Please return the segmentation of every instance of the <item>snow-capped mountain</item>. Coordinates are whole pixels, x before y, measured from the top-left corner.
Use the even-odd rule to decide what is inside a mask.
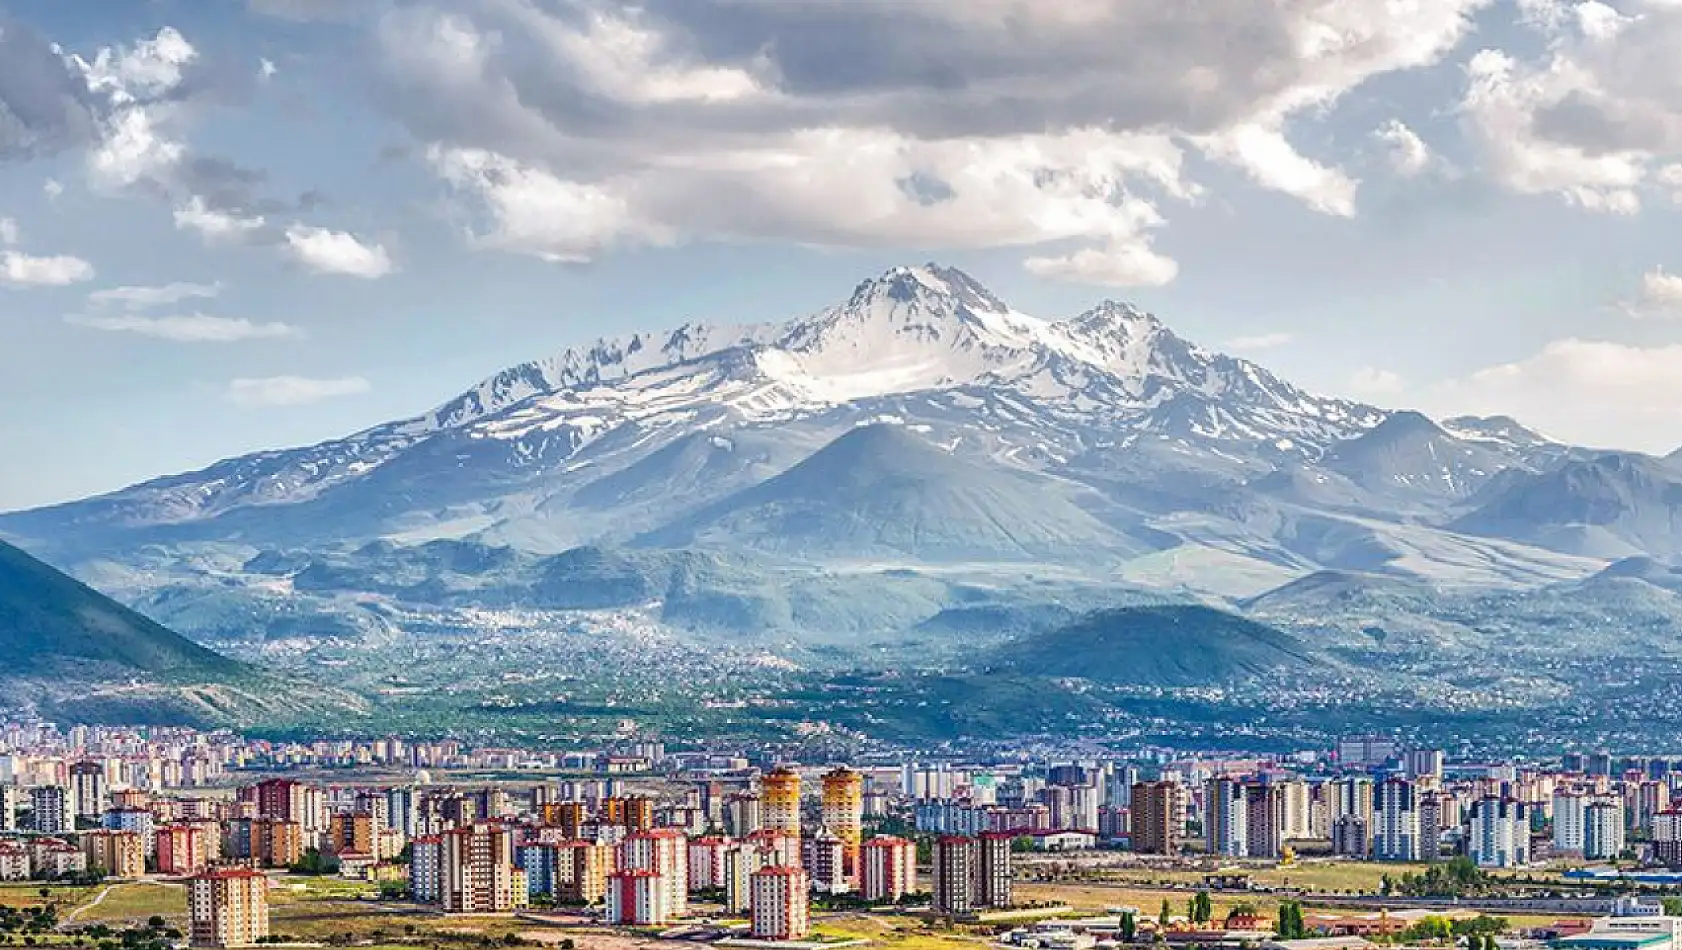
[[[1433,420],[1306,392],[1253,363],[1199,348],[1141,309],[1111,301],[1064,320],[1020,313],[962,271],[932,265],[896,268],[859,284],[840,303],[783,324],[696,326],[603,340],[500,372],[430,411],[316,446],[251,455],[70,505],[0,516],[0,530],[72,563],[117,552],[238,551],[355,552],[362,544],[457,539],[545,556],[586,544],[772,552],[808,563],[1045,562],[1097,579],[1120,578],[1222,596],[1250,596],[1317,570],[1381,571],[1430,583],[1520,586],[1579,578],[1606,566],[1595,550],[1562,542],[1575,528],[1473,514],[1585,456],[1502,417]],[[869,486],[851,493],[821,489],[857,483]]]
[[[930,265],[898,268],[860,284],[843,303],[785,324],[739,327],[685,326],[668,333],[613,338],[501,372],[427,413],[319,445],[228,460],[196,473],[153,481],[88,501],[8,518],[6,528],[26,534],[36,525],[126,528],[202,524],[242,512],[241,530],[248,530],[250,513],[349,496],[394,517],[396,499],[419,493],[421,506],[475,504],[542,481],[545,498],[565,489],[566,474],[586,469],[595,478],[690,432],[788,426],[822,433],[792,440],[796,446],[824,441],[849,425],[884,417],[934,426],[944,444],[1030,466],[1067,460],[1087,451],[1155,440],[1195,452],[1310,460],[1384,419],[1381,410],[1303,392],[1252,363],[1206,351],[1176,336],[1156,317],[1111,301],[1069,320],[1048,320],[1015,311],[964,272]]]

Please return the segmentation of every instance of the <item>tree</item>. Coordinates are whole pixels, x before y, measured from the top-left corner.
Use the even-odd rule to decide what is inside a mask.
[[[1161,905],[1158,922],[1161,928],[1165,930],[1171,925],[1172,919],[1172,912],[1169,900],[1164,898]]]
[[[1190,901],[1190,911],[1189,916],[1193,923],[1201,925],[1209,923],[1213,917],[1213,909],[1211,897],[1207,891],[1198,891]]]
[[[1306,928],[1300,903],[1295,901],[1285,901],[1280,904],[1276,929],[1280,939],[1284,940],[1301,939],[1307,936]]]
[[[1131,910],[1121,914],[1120,925],[1120,932],[1123,942],[1131,943],[1135,940],[1137,933],[1137,923],[1136,916]]]

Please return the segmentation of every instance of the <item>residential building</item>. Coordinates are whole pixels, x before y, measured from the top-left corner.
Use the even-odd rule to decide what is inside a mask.
[[[975,905],[988,908],[1009,908],[1013,901],[1014,852],[1015,835],[1009,833],[990,832],[980,835],[976,871],[976,887]]]
[[[822,777],[821,824],[840,841],[842,848],[842,878],[855,887],[859,878],[859,852],[863,838],[863,776],[858,772],[844,768],[836,768]]]
[[[156,844],[157,868],[160,873],[168,875],[185,875],[194,874],[206,867],[211,861],[208,845],[210,836],[203,825],[182,823],[165,825],[157,829],[155,838]]]
[[[436,836],[422,836],[412,841],[409,881],[411,899],[421,903],[442,903],[443,838]]]
[[[1530,820],[1527,805],[1514,799],[1488,796],[1473,804],[1469,823],[1468,856],[1481,867],[1492,868],[1521,867],[1530,864]]]
[[[799,774],[788,768],[777,768],[766,774],[761,780],[762,792],[762,827],[789,835],[798,836],[801,832],[800,806],[801,796],[801,780]]]
[[[809,934],[810,885],[806,873],[799,868],[773,866],[763,868],[751,874],[750,922],[752,936],[761,939],[783,941],[802,940]]]
[[[146,872],[146,854],[144,840],[138,832],[101,829],[89,832],[82,836],[82,844],[88,868],[102,870],[106,877],[131,880],[143,877]]]
[[[268,879],[259,872],[243,869],[219,869],[200,873],[188,881],[189,930],[191,946],[207,948],[241,948],[255,946],[269,936],[269,913],[267,901]]]
[[[845,843],[827,828],[820,828],[817,833],[804,839],[802,848],[803,858],[801,865],[807,873],[807,883],[818,892],[831,894],[842,893],[852,890],[851,883],[845,875]]]
[[[1555,793],[1552,799],[1553,833],[1553,850],[1556,855],[1567,856],[1582,856],[1585,847],[1588,795],[1575,791],[1560,790]]]
[[[1652,833],[1655,860],[1669,868],[1682,868],[1682,811],[1671,808],[1654,816]]]
[[[1243,782],[1234,778],[1217,777],[1209,780],[1205,785],[1204,810],[1204,832],[1210,854],[1231,857],[1244,857],[1248,855],[1248,844],[1246,788]]]
[[[1175,782],[1140,782],[1131,788],[1131,845],[1135,852],[1146,854],[1175,854],[1179,852],[1183,830],[1179,817],[1182,807],[1183,789]]]
[[[611,924],[635,926],[663,926],[677,917],[669,904],[671,891],[659,873],[649,870],[632,868],[619,870],[607,876],[606,921]]]
[[[84,760],[72,764],[69,769],[70,795],[74,820],[96,826],[106,810],[108,803],[105,766],[99,762]]]
[[[687,911],[688,889],[688,852],[686,835],[675,829],[661,828],[629,835],[620,846],[617,861],[619,870],[638,870],[654,872],[668,892],[663,906],[670,917],[682,917]]]
[[[868,901],[897,901],[906,894],[914,891],[916,886],[915,845],[907,839],[891,836],[881,836],[866,841],[861,848],[861,894]]]
[[[1373,846],[1373,858],[1382,861],[1414,862],[1420,860],[1417,790],[1413,783],[1401,778],[1391,778],[1377,786],[1376,819]]]
[[[1286,836],[1286,789],[1280,785],[1271,783],[1249,785],[1245,790],[1245,810],[1246,853],[1251,857],[1278,858],[1282,853]]]
[[[953,915],[970,913],[975,910],[975,883],[979,861],[979,844],[975,838],[947,835],[935,840],[932,855],[932,879],[933,909],[938,913]]]
[[[1342,856],[1361,858],[1371,857],[1372,838],[1366,821],[1356,814],[1347,814],[1339,817],[1332,823],[1331,834],[1333,853]]]
[[[1589,860],[1610,860],[1621,856],[1625,850],[1626,832],[1623,803],[1615,797],[1595,798],[1585,807],[1583,856]]]
[[[477,823],[442,834],[441,883],[441,903],[445,912],[481,914],[510,912],[525,903],[526,894],[515,892],[514,833],[508,826],[497,823]]]
[[[43,785],[29,788],[30,814],[30,829],[41,834],[61,834],[74,830],[72,817],[69,812],[67,791],[64,787],[53,785]]]

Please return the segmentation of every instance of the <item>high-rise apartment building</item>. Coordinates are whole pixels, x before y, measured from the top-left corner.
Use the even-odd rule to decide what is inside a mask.
[[[821,825],[842,842],[842,877],[855,887],[860,875],[859,863],[860,849],[863,838],[863,776],[858,772],[838,767],[822,777]]]
[[[1528,808],[1524,803],[1510,798],[1486,796],[1473,804],[1469,820],[1468,855],[1479,867],[1496,868],[1522,867],[1530,863],[1530,824]]]
[[[868,901],[897,901],[906,894],[914,891],[916,886],[915,845],[909,840],[893,836],[881,836],[866,841],[861,848],[861,894]]]
[[[1413,783],[1401,778],[1391,778],[1377,786],[1376,819],[1372,856],[1377,860],[1412,862],[1420,860],[1417,790]]]
[[[72,764],[69,769],[70,795],[74,820],[97,826],[108,805],[105,766],[99,762],[84,760]]]
[[[1585,807],[1583,856],[1589,860],[1610,860],[1621,856],[1625,848],[1626,836],[1624,809],[1621,801],[1611,797],[1595,798]]]
[[[445,911],[451,913],[505,913],[524,905],[527,894],[516,894],[515,877],[514,833],[507,826],[495,823],[479,823],[445,833],[442,837],[441,874],[441,903]]]
[[[209,844],[210,834],[204,824],[178,823],[161,826],[156,832],[156,851],[158,872],[168,875],[185,875],[194,874],[204,869],[211,861]]]
[[[932,853],[932,882],[933,908],[938,913],[953,915],[972,913],[976,907],[975,882],[979,860],[979,845],[975,838],[947,835],[936,839]]]
[[[67,791],[64,787],[53,785],[43,785],[29,788],[30,816],[30,829],[38,833],[51,834],[60,834],[73,830],[72,817],[69,812]]]
[[[677,829],[661,828],[629,835],[620,845],[617,862],[620,871],[650,871],[659,876],[661,885],[669,892],[663,906],[672,917],[681,917],[687,912],[688,878],[688,838]]]
[[[762,777],[762,828],[797,836],[801,833],[800,803],[801,799],[801,780],[799,774],[788,768],[776,768]]]
[[[1553,826],[1553,849],[1556,854],[1581,856],[1584,852],[1585,846],[1588,796],[1576,791],[1560,790],[1555,793],[1552,800]]]
[[[269,936],[269,914],[267,900],[268,879],[259,872],[243,869],[220,869],[201,873],[188,881],[190,943],[195,948],[242,948],[255,946]]]
[[[1669,868],[1682,868],[1682,811],[1672,809],[1662,812],[1654,817],[1652,833],[1655,860]]]
[[[1174,854],[1179,852],[1183,830],[1179,818],[1182,805],[1183,789],[1176,783],[1159,781],[1139,783],[1133,786],[1131,794],[1132,806],[1130,818],[1132,850],[1145,854]]]
[[[752,935],[760,940],[791,941],[804,939],[809,933],[810,884],[803,869],[769,865],[751,874],[750,918]]]
[[[144,839],[138,832],[101,829],[88,832],[82,836],[82,845],[89,869],[101,869],[107,877],[134,880],[144,877],[146,870],[146,852]]]
[[[1217,777],[1206,782],[1204,801],[1204,831],[1209,853],[1229,857],[1243,857],[1248,855],[1248,828],[1247,789],[1243,782],[1235,778]]]
[[[608,923],[631,926],[660,926],[671,922],[677,916],[669,905],[670,889],[657,872],[643,869],[621,869],[607,876],[606,919]]]

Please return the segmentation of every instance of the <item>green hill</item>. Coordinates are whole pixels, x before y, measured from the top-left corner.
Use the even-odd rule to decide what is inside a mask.
[[[1300,640],[1279,630],[1197,604],[1123,608],[1096,612],[1059,629],[1019,639],[994,650],[989,656],[990,666],[1017,674],[1083,678],[1107,683],[1181,687],[1220,683],[1244,677],[1320,665]]]
[[[366,702],[344,691],[279,678],[206,649],[7,544],[0,542],[0,701],[0,707],[28,708],[65,721],[208,725],[273,725],[330,715],[336,717],[366,713]]]
[[[10,545],[0,542],[0,654],[8,658],[0,677],[54,673],[67,665],[104,665],[144,674],[241,676],[248,668],[198,645],[127,608]]]

